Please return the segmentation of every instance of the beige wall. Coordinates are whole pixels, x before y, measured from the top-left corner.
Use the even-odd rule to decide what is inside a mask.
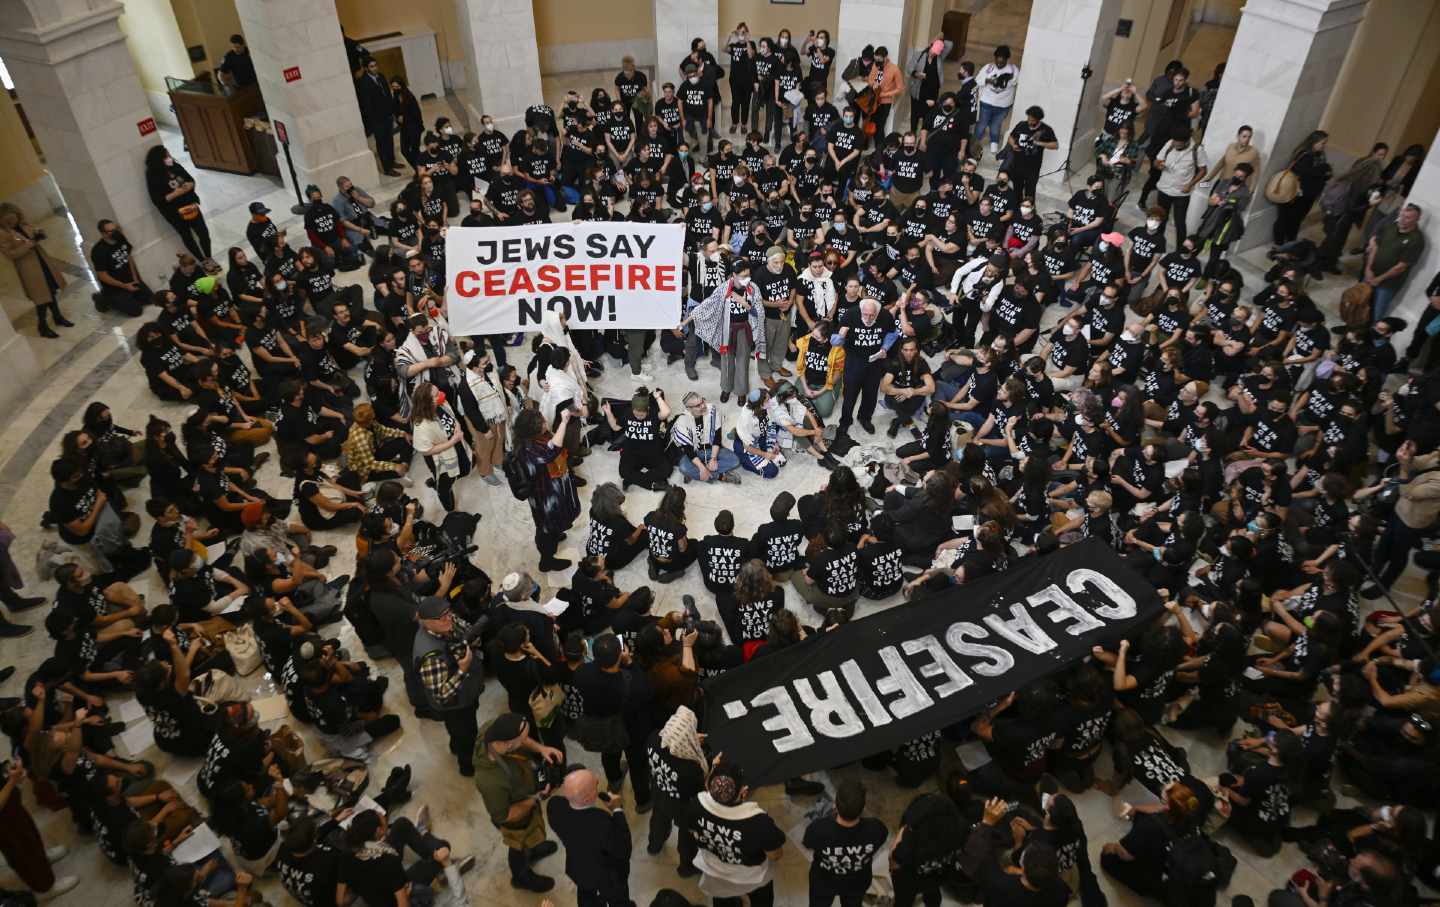
[[[730,33],[738,22],[745,20],[753,37],[775,36],[782,27],[790,29],[796,46],[802,44],[807,31],[825,29],[835,36],[839,14],[839,0],[805,0],[804,5],[774,4],[767,0],[719,0],[719,22],[720,40]]]
[[[204,45],[204,34],[200,17],[195,7],[194,0],[170,0],[170,6],[185,47]],[[203,72],[211,69],[212,65],[208,60],[192,63],[192,72]]]
[[[535,0],[533,4],[537,41],[541,46],[601,42],[654,40],[653,0]]]
[[[34,183],[43,173],[43,168],[13,101],[6,92],[4,97],[0,99],[0,158],[6,165],[0,168],[0,199],[8,200]]]
[[[229,35],[243,33],[234,0],[171,0],[187,46],[202,45],[206,52],[206,59],[196,64],[198,71],[212,71],[219,66],[229,48]]]
[[[458,24],[458,15],[453,0],[400,0],[394,3],[387,0],[335,0],[340,23],[351,38],[359,38],[392,32],[432,31],[436,33],[439,57],[443,60],[462,60]],[[579,5],[591,5],[582,0],[571,0]],[[594,3],[595,8],[603,8],[603,3]],[[523,2],[523,0],[506,0],[506,2]]]
[[[1331,133],[1330,147],[1342,158],[1361,157],[1378,140],[1401,145],[1407,136],[1424,143],[1435,134],[1437,100],[1433,95],[1432,78],[1440,57],[1440,5],[1433,0],[1371,0],[1337,80],[1337,86],[1320,124]]]
[[[128,47],[142,85],[151,98],[153,108],[158,102],[157,95],[164,97],[166,90],[164,77],[186,78],[194,74],[194,68],[185,52],[185,43],[169,0],[126,0],[124,13],[119,19],[119,24],[126,36]]]

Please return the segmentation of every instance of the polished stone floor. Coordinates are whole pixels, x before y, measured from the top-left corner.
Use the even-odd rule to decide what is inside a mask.
[[[119,425],[141,429],[152,412],[178,424],[186,408],[156,401],[148,391],[131,339],[140,322],[94,313],[72,223],[61,215],[42,220],[52,237],[46,247],[73,275],[62,305],[77,325],[53,342],[36,337],[33,321],[20,316],[17,327],[43,368],[27,400],[0,422],[0,518],[18,533],[13,551],[33,594],[53,594],[54,585],[33,582],[34,553],[42,541],[55,537],[38,529],[51,487],[48,471],[64,432],[78,426],[80,410],[92,399],[106,402]],[[428,802],[438,834],[449,838],[457,854],[476,854],[479,866],[466,879],[473,904],[535,906],[541,898],[509,888],[503,850],[470,785],[455,772],[442,727],[410,716],[396,682],[389,703],[402,713],[403,731],[383,742],[374,753],[378,778],[400,763],[413,765],[415,797],[401,812],[409,816]],[[472,477],[458,486],[461,505],[482,515],[475,561],[497,579],[510,571],[534,567],[529,516],[504,487],[491,487]],[[720,508],[733,510],[739,532],[748,534],[764,519],[771,498],[782,488],[800,494],[817,489],[827,474],[799,456],[775,483],[748,477],[741,486],[689,486],[688,522],[692,533],[705,534]],[[75,851],[57,869],[82,875],[83,884],[59,903],[114,907],[129,903],[128,877],[98,854],[91,840],[77,840],[66,814],[34,810],[48,841],[70,843]],[[255,197],[280,212],[290,208],[282,188],[265,180],[223,177],[195,170],[215,240],[218,260],[229,245],[244,244],[245,204]],[[656,858],[644,854],[645,817],[631,822],[637,843],[631,878],[632,894],[644,904],[659,887],[675,887],[697,901],[703,899],[694,882],[676,877],[674,841]],[[1303,862],[1293,845],[1271,859],[1258,858],[1230,836],[1222,835],[1240,860],[1230,892],[1262,898]],[[1096,862],[1102,845],[1124,834],[1118,812],[1122,799],[1142,803],[1149,796],[1133,785],[1114,799],[1093,791],[1077,798]],[[828,780],[862,776],[870,786],[872,810],[893,828],[913,793],[856,766],[829,773]],[[27,639],[0,641],[0,662],[19,669],[0,695],[19,695],[21,681],[51,650],[41,628]],[[778,865],[778,904],[805,904],[807,857],[795,842]],[[797,841],[810,799],[790,800],[777,786],[758,791],[758,800]],[[1167,736],[1186,746],[1196,775],[1214,775],[1223,768],[1222,740],[1166,731]],[[658,588],[657,611],[678,607],[682,593],[695,593],[702,610],[713,617],[714,603],[692,571],[684,580]],[[196,761],[170,759],[152,748],[135,754],[157,761],[163,774],[193,798]],[[599,454],[586,463],[584,498],[601,482],[617,480],[614,457]],[[612,362],[599,386],[601,394],[628,396],[632,387],[625,370]],[[0,267],[0,296],[8,312],[24,312],[12,269]],[[290,484],[272,463],[260,471],[260,484],[272,494],[290,495]],[[656,492],[632,491],[625,509],[636,522],[658,501]],[[353,536],[332,533],[325,541],[340,546],[335,572],[344,572],[353,561]],[[682,373],[652,360],[649,367],[672,392],[682,387]],[[1042,210],[1058,210],[1071,190],[1059,185],[1042,189]],[[136,583],[152,605],[166,599],[152,571]],[[643,562],[620,571],[619,584],[627,590],[645,583]],[[696,388],[718,400],[718,372],[704,367]],[[596,84],[574,76],[546,82],[547,97],[555,101],[569,84]],[[503,705],[499,685],[493,683],[482,700],[482,714],[495,714]],[[1101,884],[1116,905],[1139,903],[1135,896],[1101,878]],[[1330,280],[1316,291],[1332,312],[1343,281]],[[561,907],[574,904],[574,889],[562,878],[551,898]],[[371,191],[387,204],[402,182],[386,179]],[[272,877],[260,884],[272,904],[289,902]],[[1241,265],[1252,285],[1258,285],[1261,257],[1252,256]],[[271,682],[257,674],[248,679],[260,697],[274,692]],[[540,576],[546,596],[566,580],[562,575]],[[858,617],[897,605],[898,601],[862,604]],[[431,508],[439,507],[432,492],[417,483],[413,491]],[[542,864],[541,870],[562,877],[562,859],[555,857]],[[572,746],[571,755],[599,770],[598,759]],[[348,626],[336,625],[341,636],[360,651]],[[443,102],[427,102],[427,120],[440,113]],[[296,217],[279,213],[280,226],[298,227]],[[144,490],[134,491],[135,509],[143,512]],[[1419,582],[1412,574],[1401,585],[1412,594]],[[377,666],[391,676],[399,675],[392,661]],[[42,614],[31,612],[21,620],[39,625]],[[1123,215],[1127,230],[1136,213],[1132,205]],[[363,271],[341,277],[342,284],[362,279]],[[571,533],[571,555],[584,529]]]

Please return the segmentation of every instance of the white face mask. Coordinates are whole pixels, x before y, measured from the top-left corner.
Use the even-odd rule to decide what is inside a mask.
[[[744,181],[744,177],[738,174],[732,176],[732,178],[735,185],[741,185]]]
[[[785,47],[789,45],[790,41],[789,37],[780,37],[779,41],[780,47]]]
[[[735,279],[735,285],[742,289],[747,288],[752,279],[748,276],[737,276]]]
[[[691,85],[698,84],[699,78],[698,76],[689,76],[688,81]]]
[[[493,132],[494,128],[493,123],[484,123],[483,128],[484,132],[489,133]]]
[[[1380,807],[1379,816],[1380,821],[1387,824],[1393,821],[1394,810],[1392,806],[1388,805]]]
[[[1022,216],[1028,217],[1034,213],[1034,207],[1026,205],[1021,207],[1020,209]]]
[[[1073,327],[1068,326],[1061,331],[1066,339],[1073,339],[1077,332]]]
[[[1098,251],[1103,252],[1109,250],[1109,243],[1103,240],[1097,242],[1097,247]]]
[[[1146,223],[1147,229],[1153,232],[1159,230],[1161,226],[1161,221],[1158,219],[1147,219]]]
[[[453,127],[447,126],[442,129],[442,134],[447,135],[453,135]]]
[[[825,48],[828,43],[828,39],[823,37],[819,37],[816,41],[816,45],[821,48]]]

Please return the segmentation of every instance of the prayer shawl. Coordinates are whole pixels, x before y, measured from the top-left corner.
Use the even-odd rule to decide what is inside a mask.
[[[687,457],[701,455],[717,443],[723,446],[722,424],[717,407],[713,404],[707,404],[706,411],[699,421],[687,410],[682,410],[672,424],[671,435],[671,446],[684,452]]]
[[[399,398],[399,416],[408,421],[410,416],[411,400],[416,386],[423,381],[448,384],[452,388],[457,387],[461,376],[457,366],[429,369],[413,376],[407,374],[409,367],[430,357],[417,337],[412,332],[395,352],[395,370],[403,388]],[[452,341],[447,322],[443,317],[434,317],[429,341],[436,355],[445,355],[452,345]],[[433,373],[443,373],[433,377]]]
[[[561,321],[561,314],[558,310],[548,309],[542,315],[540,332],[545,342],[555,347],[569,349],[570,359],[566,367],[566,371],[576,386],[588,390],[588,382],[583,358],[575,346],[569,333]],[[542,400],[545,390],[537,381],[532,383],[530,390],[531,397],[538,402]],[[555,369],[547,369],[545,382],[550,383],[553,379],[552,374]],[[583,402],[583,395],[575,395],[577,400]]]
[[[730,337],[729,298],[733,285],[733,278],[722,283],[705,299],[696,305],[691,315],[696,333],[700,340],[723,354],[731,352],[729,341]],[[750,305],[749,322],[753,339],[755,359],[763,359],[766,354],[763,308],[758,288],[752,283],[742,292]]]
[[[767,859],[754,866],[748,866],[726,862],[711,851],[701,848],[693,862],[704,873],[699,887],[713,898],[739,897],[762,887],[772,879],[773,861]],[[734,821],[752,817],[764,812],[758,804],[748,801],[731,806],[720,804],[705,790],[698,795],[698,802],[705,811],[717,817]]]

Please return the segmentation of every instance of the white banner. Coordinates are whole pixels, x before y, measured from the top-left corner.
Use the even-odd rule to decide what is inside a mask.
[[[449,228],[446,241],[448,319],[454,335],[465,336],[537,330],[544,310],[557,308],[565,313],[572,329],[672,329],[681,318],[684,225],[637,224],[622,222],[585,222],[506,227]]]

